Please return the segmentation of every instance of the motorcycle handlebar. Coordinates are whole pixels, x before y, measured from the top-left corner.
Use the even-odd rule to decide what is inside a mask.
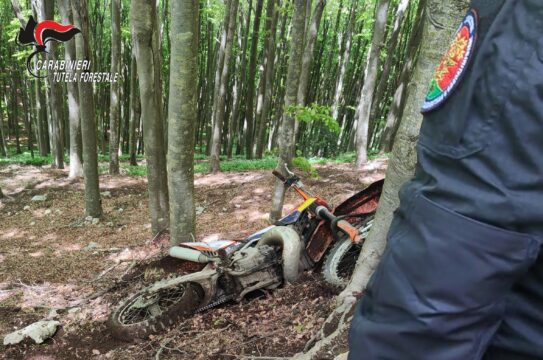
[[[337,227],[348,236],[352,241],[356,243],[360,242],[360,238],[358,229],[345,220],[340,220],[327,209],[323,206],[318,206],[316,210],[317,215],[321,218],[330,223],[332,228]]]

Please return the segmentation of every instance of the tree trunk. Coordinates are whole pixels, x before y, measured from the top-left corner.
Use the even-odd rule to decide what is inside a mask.
[[[234,142],[239,125],[239,111],[241,91],[242,85],[241,81],[242,75],[242,70],[241,51],[238,51],[234,63],[234,74],[238,69],[238,77],[235,77],[232,93],[232,108],[230,124],[228,132],[227,155],[228,159],[232,158]],[[241,11],[240,14],[239,29],[237,33],[237,41],[239,50],[243,48],[242,42],[243,26],[243,14]]]
[[[297,103],[297,98],[302,61],[303,49],[303,43],[306,8],[306,0],[294,0],[294,13],[292,21],[292,31],[290,45],[289,63],[286,84],[286,88],[283,117],[280,125],[278,137],[279,145],[279,159],[276,169],[285,176],[287,175],[284,168],[285,163],[290,165],[294,153],[295,139],[295,116],[287,110]],[[277,178],[275,185],[274,193],[272,199],[272,207],[270,215],[270,220],[274,222],[281,217],[285,191],[284,184]]]
[[[102,216],[102,211],[99,188],[99,183],[97,153],[97,140],[96,135],[95,112],[92,83],[88,82],[78,82],[78,88],[80,109],[83,155],[83,167],[85,187],[85,195],[86,215],[95,218]],[[81,34],[75,36],[76,58],[81,59],[90,60],[90,52],[89,41],[87,4],[86,0],[71,0],[74,25],[81,30]]]
[[[393,141],[397,126],[396,127],[397,121],[401,116],[406,100],[406,96],[405,96],[417,55],[420,45],[420,41],[422,30],[422,18],[424,7],[419,5],[415,19],[415,24],[409,39],[407,47],[407,54],[405,62],[399,78],[399,83],[394,94],[393,99],[387,118],[380,144],[380,150],[382,153],[392,151]]]
[[[356,135],[356,142],[357,154],[355,166],[360,170],[367,160],[368,129],[370,118],[370,113],[377,76],[380,52],[384,38],[387,19],[387,14],[390,0],[379,0],[376,12],[376,19],[373,28],[373,34],[371,46],[368,56],[364,79],[364,84],[361,92],[359,104],[357,109],[358,113]]]
[[[228,0],[225,11],[224,27],[223,31],[225,39],[224,52],[222,64],[222,69],[217,69],[220,73],[219,80],[219,89],[216,95],[217,97],[214,101],[215,105],[213,119],[213,124],[212,141],[210,155],[209,171],[216,174],[220,169],[220,159],[221,141],[223,126],[225,115],[226,89],[228,85],[229,77],[230,61],[232,50],[233,39],[236,26],[237,12],[239,0]]]
[[[9,150],[7,147],[4,131],[3,120],[3,111],[2,113],[3,108],[0,103],[0,154],[4,157],[9,157]],[[7,108],[7,102],[6,104],[6,110]],[[2,90],[5,91],[5,89]]]
[[[305,106],[306,104],[306,98],[308,89],[309,79],[311,73],[314,49],[315,42],[317,37],[321,19],[326,4],[326,0],[319,0],[316,6],[306,35],[305,48],[303,53],[302,64],[297,97],[298,104]]]
[[[68,82],[67,84],[68,110],[70,146],[70,165],[69,178],[74,178],[83,176],[83,168],[81,159],[82,153],[82,148],[81,127],[79,109],[79,95],[77,82]],[[73,23],[71,6],[69,0],[59,0],[59,8],[63,24],[69,24]],[[65,60],[68,62],[75,60],[75,45],[73,41],[69,41],[64,44]],[[70,70],[66,72],[73,73],[74,71]]]
[[[388,44],[387,51],[388,55],[384,63],[379,83],[376,89],[373,102],[371,106],[370,115],[370,119],[374,121],[379,107],[383,105],[382,102],[383,102],[386,88],[389,81],[390,74],[395,56],[394,55],[395,49],[397,48],[399,35],[402,28],[402,23],[405,12],[409,4],[409,0],[400,0],[397,7],[394,20],[391,37]]]
[[[422,119],[420,112],[420,107],[426,94],[428,84],[449,42],[443,39],[451,39],[454,34],[456,27],[468,5],[468,0],[456,0],[444,2],[439,0],[421,0],[418,6],[425,6],[427,13],[423,21],[420,56],[414,71],[412,80],[409,84],[407,104],[398,132],[387,172],[386,181],[372,228],[368,237],[365,242],[354,273],[350,283],[338,298],[338,306],[325,322],[323,328],[312,342],[314,346],[304,354],[300,354],[294,359],[316,359],[333,346],[335,340],[345,339],[352,314],[352,310],[356,302],[355,295],[363,292],[372,273],[377,265],[386,245],[386,238],[393,213],[399,203],[398,192],[403,183],[413,177],[416,161],[416,152],[415,148]]]
[[[254,108],[255,82],[258,48],[258,44],[260,24],[261,17],[263,6],[263,0],[257,0],[254,19],[251,46],[248,81],[246,99],[246,109],[245,113],[247,125],[247,130],[245,136],[245,141],[246,155],[247,159],[253,159],[254,125]]]
[[[262,158],[265,141],[265,133],[272,99],[273,85],[273,77],[275,65],[276,32],[279,12],[277,8],[278,4],[277,0],[268,0],[266,15],[266,37],[264,43],[264,49],[263,64],[264,68],[263,75],[261,82],[263,89],[259,92],[259,96],[257,108],[257,114],[259,126],[257,134],[256,158]]]
[[[119,129],[120,99],[119,82],[112,82],[110,86],[110,97],[109,148],[109,155],[110,159],[109,164],[109,173],[115,175],[119,174],[119,161],[118,157],[119,145],[119,138],[118,133]],[[113,75],[120,72],[121,44],[120,24],[121,0],[111,0],[111,75]]]
[[[61,125],[63,122],[63,116],[61,98],[62,91],[61,87],[61,83],[54,81],[53,77],[54,71],[47,71],[48,75],[49,97],[49,101],[51,116],[51,121],[50,125],[51,133],[51,139],[53,158],[53,166],[60,169],[64,168],[63,140],[61,130]],[[37,8],[40,12],[39,20],[54,20],[54,0],[47,1],[43,0],[33,0],[38,4]],[[47,42],[47,55],[46,57],[48,61],[57,61],[56,49],[56,45],[55,41]]]
[[[135,166],[137,165],[137,141],[138,137],[137,130],[139,126],[141,114],[141,107],[138,88],[137,71],[137,64],[134,51],[132,51],[131,59],[130,76],[130,111],[129,134],[129,147],[130,165]]]
[[[138,71],[144,142],[144,149],[147,162],[147,173],[149,192],[149,204],[153,234],[157,234],[168,227],[169,214],[166,162],[164,147],[161,87],[159,74],[161,67],[158,55],[157,30],[158,32],[155,1],[139,0],[131,0],[130,20],[132,29],[133,45],[135,51]]]
[[[194,127],[196,123],[197,109],[198,65],[198,24],[199,0],[179,0],[171,2],[171,13],[172,17],[171,30],[170,87],[170,94],[177,94],[170,97],[168,112],[169,132],[167,164],[168,168],[168,183],[170,191],[170,224],[171,236],[170,243],[174,245],[187,241],[194,241],[195,237],[194,169]]]
[[[343,48],[343,52],[340,56],[339,65],[339,72],[335,86],[334,97],[332,105],[332,116],[337,122],[339,113],[339,108],[341,104],[344,82],[347,68],[349,64],[351,47],[352,45],[352,36],[356,20],[357,1],[353,1],[353,3],[349,18],[347,28],[344,37],[345,42]],[[344,131],[344,123],[343,121],[341,130]],[[341,133],[338,142],[338,147],[340,143]]]

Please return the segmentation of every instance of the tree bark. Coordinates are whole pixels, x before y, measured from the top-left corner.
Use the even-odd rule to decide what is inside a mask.
[[[272,99],[273,85],[273,77],[275,65],[275,59],[276,37],[278,17],[278,4],[277,0],[268,0],[266,15],[266,37],[264,42],[263,71],[263,79],[261,79],[261,90],[259,90],[259,97],[257,103],[257,115],[259,127],[257,134],[256,158],[262,158],[265,141],[265,131],[267,127],[270,107]]]
[[[251,47],[249,67],[249,72],[246,99],[246,108],[245,115],[247,124],[247,128],[245,136],[245,141],[246,155],[247,159],[253,159],[254,125],[254,107],[255,85],[255,79],[257,62],[258,46],[260,23],[263,6],[263,0],[257,0],[254,19],[251,43]],[[301,39],[302,43],[303,39]]]
[[[293,114],[287,110],[291,107],[297,104],[297,98],[301,71],[306,8],[306,0],[294,0],[294,13],[292,21],[292,29],[290,46],[289,63],[286,82],[286,90],[284,102],[284,110],[281,124],[280,124],[278,137],[279,145],[279,158],[276,170],[287,176],[284,167],[285,164],[291,165],[291,161],[294,153],[295,139],[295,118]],[[274,193],[272,199],[272,207],[270,215],[270,220],[274,222],[281,217],[285,191],[284,184],[277,178],[275,185]]]
[[[162,112],[162,102],[160,76],[159,45],[156,40],[158,30],[156,12],[156,5],[154,1],[140,0],[131,0],[130,18],[133,40],[133,46],[135,50],[139,80],[140,97],[142,113],[144,148],[147,164],[147,173],[149,192],[149,204],[153,234],[157,234],[168,227],[169,213],[166,162],[164,147]]]
[[[97,140],[96,135],[95,112],[92,83],[88,82],[78,82],[78,88],[80,108],[83,155],[83,167],[85,187],[85,199],[86,215],[95,218],[101,217],[102,211],[99,188],[99,183],[97,153]],[[91,54],[90,55],[89,38],[87,4],[86,0],[71,0],[74,25],[81,30],[81,34],[75,36],[76,55],[78,59],[83,59],[90,60]]]
[[[196,124],[197,108],[198,66],[198,36],[199,0],[180,0],[171,2],[171,12],[172,16],[171,31],[170,86],[170,94],[177,94],[170,97],[168,111],[169,133],[167,162],[168,168],[168,181],[170,192],[170,228],[171,236],[170,243],[174,245],[187,241],[194,241],[195,237],[194,168],[193,162],[194,156],[194,126]]]
[[[54,81],[52,71],[48,71],[49,101],[51,116],[51,121],[50,125],[51,133],[51,139],[53,159],[53,167],[64,169],[64,157],[63,140],[61,131],[61,127],[63,122],[63,116],[61,98],[62,91],[60,83]],[[46,20],[54,20],[54,0],[47,1],[43,0],[34,0],[37,4],[37,8],[40,12],[39,17],[39,21]],[[47,42],[47,52],[46,59],[49,61],[56,61],[57,59],[55,41]]]
[[[130,165],[135,166],[137,165],[137,143],[138,137],[137,130],[139,128],[141,113],[141,107],[138,88],[137,69],[137,64],[134,52],[132,50],[130,72],[130,110],[129,133],[129,147]]]
[[[345,42],[343,48],[343,52],[340,56],[339,63],[339,72],[335,86],[334,97],[332,105],[332,117],[338,121],[339,109],[341,103],[344,83],[345,76],[348,65],[349,64],[352,41],[352,36],[356,20],[357,9],[358,1],[353,1],[353,3],[344,37]],[[338,147],[341,139],[341,133],[338,142]],[[344,130],[344,126],[342,126],[342,134]]]
[[[225,12],[224,27],[225,39],[224,52],[222,64],[222,69],[217,69],[220,73],[219,80],[219,87],[216,95],[213,119],[213,127],[211,149],[210,154],[209,171],[214,174],[220,170],[220,154],[222,133],[225,115],[226,90],[229,80],[230,59],[231,57],[234,34],[236,26],[237,12],[239,0],[228,0]]]
[[[379,61],[381,47],[384,40],[388,9],[390,0],[379,0],[376,12],[376,19],[373,28],[373,34],[371,46],[368,56],[364,79],[364,84],[361,92],[359,104],[357,109],[358,113],[356,135],[356,142],[357,154],[355,166],[360,170],[367,160],[368,129],[370,118],[370,111],[373,100],[373,96],[376,83]]]
[[[370,115],[370,119],[375,120],[378,108],[381,106],[384,99],[385,91],[388,84],[394,58],[395,58],[394,54],[396,47],[397,49],[399,35],[402,28],[402,22],[406,11],[409,4],[409,0],[400,0],[395,13],[394,22],[390,39],[388,44],[387,51],[388,55],[384,63],[383,68],[378,85],[375,91],[374,100],[371,106]]]
[[[79,109],[79,93],[77,83],[73,82],[66,83],[67,88],[68,106],[70,159],[69,169],[69,178],[75,178],[83,176],[82,153],[82,148],[81,127]],[[62,21],[65,25],[73,23],[71,6],[69,0],[59,0],[59,7]],[[69,41],[64,44],[65,59],[67,62],[75,60],[75,42]],[[73,70],[69,70],[68,73],[73,73]]]
[[[112,82],[110,86],[110,110],[109,114],[110,118],[109,127],[109,173],[115,175],[119,174],[119,161],[118,157],[119,147],[119,126],[120,104],[120,91],[118,82]],[[121,44],[120,24],[121,0],[111,0],[111,75],[113,75],[120,72]]]
[[[4,131],[3,120],[3,114],[2,112],[3,108],[0,103],[0,154],[4,157],[9,157],[9,150],[7,147]],[[7,108],[7,101],[6,103],[6,110]],[[5,88],[1,90],[5,91]]]
[[[326,4],[326,0],[319,0],[315,7],[315,9],[309,25],[308,32],[306,35],[305,48],[303,53],[302,64],[297,97],[298,104],[305,106],[308,87],[312,66],[313,57],[315,42],[317,37],[321,19]]]
[[[422,18],[424,6],[419,5],[415,19],[415,24],[409,39],[407,47],[407,54],[404,65],[401,72],[399,80],[399,84],[396,89],[394,94],[392,103],[387,117],[380,144],[380,150],[382,153],[392,151],[393,141],[397,126],[396,125],[398,120],[401,116],[406,100],[407,87],[410,80],[420,46],[420,41],[422,30]]]

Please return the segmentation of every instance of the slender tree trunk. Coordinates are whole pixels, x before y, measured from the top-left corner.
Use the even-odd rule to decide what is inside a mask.
[[[246,156],[248,160],[253,158],[254,131],[254,108],[255,86],[255,79],[257,62],[259,33],[261,16],[263,7],[263,0],[257,0],[254,19],[251,43],[251,47],[249,67],[249,72],[246,99],[246,109],[245,113],[247,125],[247,129],[245,137]]]
[[[259,95],[260,108],[257,104],[257,112],[259,119],[259,126],[257,136],[256,158],[262,159],[265,142],[265,133],[267,126],[272,98],[273,86],[273,77],[275,65],[275,59],[276,39],[278,16],[278,4],[277,0],[268,0],[266,15],[266,38],[264,44],[264,52],[263,63],[264,68],[263,77],[261,83],[264,88]]]
[[[97,144],[94,101],[92,83],[88,82],[78,82],[78,86],[80,110],[83,154],[83,167],[85,187],[85,195],[86,215],[95,218],[101,217],[102,211],[99,188],[99,183],[97,153]],[[74,25],[81,30],[81,34],[75,36],[76,58],[90,60],[91,57],[89,43],[88,17],[86,0],[71,0]]]
[[[171,2],[171,12],[172,16],[171,31],[172,42],[170,64],[170,93],[177,95],[170,97],[168,113],[169,130],[168,153],[168,182],[170,190],[170,204],[171,244],[175,245],[185,241],[194,241],[195,237],[194,171],[194,135],[197,111],[198,63],[198,36],[199,0],[178,0]]]
[[[319,0],[316,6],[309,26],[307,36],[306,34],[305,48],[303,53],[302,64],[297,97],[298,104],[305,106],[306,104],[306,98],[308,90],[309,79],[311,73],[315,42],[317,37],[321,19],[326,4],[326,0]]]
[[[209,171],[214,173],[219,171],[221,142],[222,132],[225,114],[226,88],[228,84],[229,78],[230,61],[233,41],[236,24],[238,4],[238,0],[228,0],[225,12],[224,26],[225,40],[224,52],[222,64],[224,66],[220,69],[219,84],[219,89],[216,95],[217,97],[214,102],[215,106],[213,118],[213,128],[211,149],[210,156]]]
[[[32,100],[28,98],[28,94],[23,94],[22,98],[23,106],[23,114],[26,120],[25,123],[27,135],[27,148],[31,154],[31,158],[34,158],[33,140],[32,131],[32,114],[31,105],[28,103]],[[23,84],[21,91],[24,91],[29,88],[28,83],[26,78],[22,78]],[[30,97],[31,99],[31,94]]]
[[[303,43],[306,8],[306,0],[294,0],[294,13],[292,21],[292,30],[290,46],[289,63],[286,84],[286,91],[284,103],[284,108],[288,109],[292,106],[297,104],[297,98],[302,61],[303,49]],[[290,165],[293,156],[295,143],[295,118],[292,113],[285,111],[280,125],[278,137],[279,145],[279,158],[276,170],[287,176],[284,167],[285,164]],[[272,206],[270,218],[273,222],[280,218],[282,212],[285,190],[283,183],[277,179],[275,185],[274,193],[272,199]]]
[[[26,28],[26,21],[27,21],[24,17],[21,10],[18,0],[11,0],[12,8],[23,29]]]
[[[118,134],[120,109],[120,91],[118,82],[112,82],[110,89],[110,98],[109,147],[109,155],[110,159],[109,164],[109,174],[119,174],[119,161],[118,157],[119,145],[119,138]],[[121,1],[119,0],[111,0],[111,23],[112,27],[111,34],[111,75],[113,75],[120,72],[121,46],[120,21]]]
[[[167,178],[163,131],[161,85],[159,76],[161,65],[159,61],[158,52],[157,34],[158,28],[156,21],[156,5],[154,1],[140,0],[131,0],[130,20],[132,29],[133,45],[135,51],[138,71],[144,142],[144,149],[147,162],[147,176],[149,185],[149,204],[153,234],[157,234],[168,227],[169,214]]]
[[[245,143],[246,137],[244,137],[244,125],[246,121],[245,115],[246,109],[241,107],[241,99],[246,97],[243,95],[246,93],[247,83],[246,79],[247,71],[246,72],[247,64],[247,54],[249,39],[249,29],[252,11],[253,0],[248,0],[248,8],[247,15],[245,19],[244,30],[245,36],[243,36],[242,47],[242,56],[240,72],[240,91],[237,100],[237,105],[235,105],[237,126],[237,139],[236,154],[240,155]]]
[[[3,108],[0,103],[0,154],[4,157],[9,157],[9,150],[6,143],[4,131],[3,120],[3,111],[2,113]],[[1,91],[5,91],[4,87]],[[7,108],[7,102],[6,104],[6,110]]]
[[[62,91],[61,87],[61,83],[55,82],[53,78],[54,71],[48,71],[49,101],[51,116],[51,121],[50,125],[51,131],[51,140],[53,156],[54,161],[53,166],[60,169],[64,168],[63,140],[61,130],[61,125],[63,122],[63,116],[61,98]],[[39,4],[35,7],[40,10],[40,21],[45,20],[54,20],[54,0],[47,1],[43,0],[32,0]],[[56,45],[54,41],[47,42],[47,55],[46,57],[48,61],[57,61],[56,49]]]
[[[339,115],[339,108],[341,104],[345,77],[350,58],[350,54],[352,42],[352,35],[356,21],[357,7],[358,1],[353,1],[353,3],[344,37],[344,45],[343,52],[340,56],[339,65],[339,72],[335,86],[334,97],[332,105],[332,117],[337,120]],[[344,131],[344,123],[343,121],[341,130]],[[338,145],[341,138],[341,134],[338,140]]]
[[[422,17],[424,10],[424,6],[419,5],[415,19],[415,24],[407,46],[407,56],[400,76],[399,83],[394,94],[393,100],[387,118],[380,144],[380,148],[381,152],[391,152],[393,145],[393,140],[395,136],[397,120],[401,117],[406,100],[406,93],[412,72],[420,45],[420,41],[422,30]]]
[[[138,88],[137,71],[137,64],[134,52],[132,50],[130,73],[130,111],[129,134],[129,147],[130,165],[135,166],[137,165],[137,138],[138,140],[137,130],[139,126],[141,114],[141,107]]]
[[[19,108],[19,96],[18,92],[19,86],[18,82],[19,78],[17,72],[12,78],[13,82],[10,84],[12,95],[12,112],[13,116],[12,119],[12,128],[14,129],[16,141],[16,153],[21,154],[22,152],[20,144]]]
[[[373,99],[373,95],[376,82],[379,63],[380,50],[384,39],[388,8],[391,0],[379,0],[376,12],[376,19],[373,28],[373,35],[372,42],[368,57],[364,79],[364,84],[361,92],[360,99],[357,111],[358,111],[356,138],[357,155],[355,165],[359,170],[366,163],[367,158],[368,129],[370,118],[370,110]]]
[[[69,82],[66,84],[67,88],[68,106],[70,157],[70,165],[69,178],[74,178],[83,176],[83,168],[81,158],[82,153],[81,146],[82,148],[81,127],[79,109],[79,97],[78,84],[74,82]],[[70,0],[59,0],[59,6],[62,22],[65,24],[73,24]],[[64,45],[65,60],[68,62],[74,60],[75,60],[75,45],[74,41],[67,41]],[[69,73],[73,73],[74,71],[70,69]]]
[[[393,61],[395,58],[394,54],[396,47],[397,49],[399,35],[402,28],[402,23],[405,12],[409,4],[409,0],[400,0],[396,10],[392,32],[388,45],[387,50],[388,55],[384,63],[379,83],[376,89],[370,113],[370,119],[374,120],[378,109],[382,104],[389,79],[392,68]]]
[[[234,74],[237,68],[239,76],[235,78],[233,89],[232,100],[232,108],[230,124],[228,132],[227,156],[229,160],[232,158],[233,152],[234,140],[236,136],[236,131],[239,126],[239,111],[241,91],[242,86],[241,79],[242,78],[241,71],[244,71],[241,67],[241,54],[239,50],[235,60],[234,69]],[[240,13],[239,29],[237,33],[237,40],[239,49],[242,49],[243,27],[243,15]]]

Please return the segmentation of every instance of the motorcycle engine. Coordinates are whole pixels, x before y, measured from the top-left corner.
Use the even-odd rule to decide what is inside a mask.
[[[265,245],[263,246],[250,247],[237,252],[232,256],[228,272],[235,280],[240,289],[238,298],[241,299],[248,293],[260,289],[272,289],[278,287],[282,282],[282,277],[280,273],[280,257],[273,247]]]

